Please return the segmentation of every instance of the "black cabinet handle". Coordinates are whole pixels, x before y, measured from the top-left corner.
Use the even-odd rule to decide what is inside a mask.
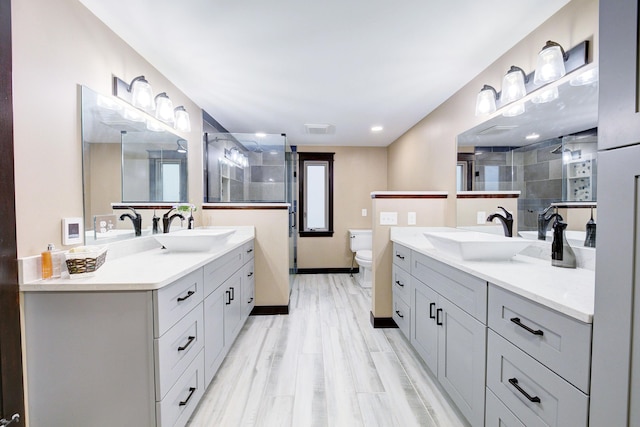
[[[178,303],[179,302],[182,302],[186,300],[196,293],[193,291],[189,291],[186,296],[177,298]]]
[[[248,302],[248,304],[252,303],[254,299],[255,298],[251,297]]]
[[[402,282],[398,281],[394,282],[401,287],[404,287],[405,286]]]
[[[231,290],[230,297],[230,301],[233,301],[235,298],[235,294],[234,287],[230,287],[230,292]]]
[[[396,256],[397,257],[402,260],[406,259],[405,258],[405,257],[397,253]]]
[[[516,378],[512,378],[508,380],[511,385],[513,386],[531,402],[538,403],[540,402],[540,398],[537,396],[533,396],[533,397],[530,395],[518,385],[518,381]]]
[[[187,343],[184,346],[178,347],[177,351],[183,351],[187,349],[192,343],[196,338],[195,336],[189,336],[188,339]]]
[[[539,330],[534,330],[531,328],[527,326],[522,323],[521,322],[520,318],[516,317],[510,319],[510,321],[514,323],[522,328],[535,335],[543,336],[543,331],[538,329]]]
[[[231,294],[229,290],[226,290],[225,293],[228,298],[228,299],[229,300],[225,301],[225,305],[230,305],[231,303]]]
[[[190,387],[189,390],[189,394],[187,398],[183,401],[179,402],[179,406],[186,406],[188,402],[191,398],[196,390],[196,388],[194,387]]]
[[[405,318],[404,317],[399,310],[396,310],[396,314],[401,318]]]
[[[250,253],[253,252],[253,248],[251,248],[247,250],[246,253]]]
[[[436,324],[440,326],[444,325],[441,319],[441,315],[443,311],[443,309],[439,308],[436,311]]]
[[[431,303],[430,304],[429,312],[429,316],[431,319],[435,319],[436,317],[433,311],[437,303],[433,302]]]
[[[248,277],[252,277],[254,273],[252,272],[251,272],[246,276]]]

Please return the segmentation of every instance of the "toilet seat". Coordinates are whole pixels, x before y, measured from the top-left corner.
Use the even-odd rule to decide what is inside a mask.
[[[371,267],[372,263],[372,251],[370,250],[366,250],[362,249],[357,251],[355,257],[355,259],[358,264],[359,265],[363,267]]]

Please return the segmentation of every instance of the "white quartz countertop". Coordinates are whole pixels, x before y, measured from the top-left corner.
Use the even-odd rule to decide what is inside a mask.
[[[436,250],[422,233],[428,228],[394,227],[391,231],[391,240],[394,242],[494,284],[514,293],[546,306],[566,315],[586,323],[592,323],[594,307],[595,272],[583,268],[571,269],[553,267],[550,260],[545,260],[519,254],[507,261],[465,261],[454,258]]]
[[[171,252],[165,249],[161,249],[159,245],[154,248],[110,259],[108,251],[106,261],[96,272],[94,276],[79,278],[36,280],[20,284],[20,292],[49,291],[128,291],[151,290],[159,289],[173,282],[183,276],[207,264],[225,254],[241,246],[254,238],[254,227],[240,227],[220,249],[209,252]]]

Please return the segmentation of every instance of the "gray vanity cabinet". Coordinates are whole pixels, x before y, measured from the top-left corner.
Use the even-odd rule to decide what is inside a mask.
[[[392,268],[392,283],[393,307],[392,317],[407,339],[411,339],[412,318],[411,313],[411,303],[412,281],[410,273],[410,259],[411,251],[405,248],[396,245],[395,251],[394,262]]]
[[[243,294],[242,303],[242,314],[243,318],[249,316],[255,305],[255,284],[254,251],[254,242],[252,241],[243,246],[243,263],[244,261],[242,276],[243,276],[242,283],[242,296]]]
[[[484,425],[485,389],[486,331],[486,300],[487,284],[483,281],[417,252],[413,251],[405,259],[410,259],[410,272],[411,284],[410,291],[411,328],[410,341],[451,398],[472,425]],[[395,254],[402,253],[407,249],[397,244],[393,246]]]

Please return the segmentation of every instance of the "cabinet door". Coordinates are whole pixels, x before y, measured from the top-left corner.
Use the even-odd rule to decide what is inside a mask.
[[[484,415],[486,344],[486,327],[471,316],[443,297],[439,297],[436,319],[438,326],[438,366],[437,375],[440,382],[461,411],[472,425],[483,425]]]
[[[598,149],[602,150],[634,144],[640,142],[640,115],[638,109],[638,27],[638,0],[601,0],[599,4],[600,37],[599,62],[599,110]]]
[[[225,347],[229,347],[233,342],[241,326],[242,308],[241,300],[242,302],[242,270],[239,270],[226,281],[222,285],[225,294],[224,307],[224,337]]]
[[[224,310],[226,298],[225,287],[219,287],[204,300],[204,346],[205,384],[209,384],[213,378],[223,359],[224,355],[223,350],[225,346],[224,335]]]
[[[437,303],[439,298],[438,294],[425,284],[414,278],[413,279],[412,318],[413,320],[411,330],[411,342],[414,347],[434,374],[437,375],[438,367],[438,353],[437,349],[438,341],[438,326],[436,321]]]

